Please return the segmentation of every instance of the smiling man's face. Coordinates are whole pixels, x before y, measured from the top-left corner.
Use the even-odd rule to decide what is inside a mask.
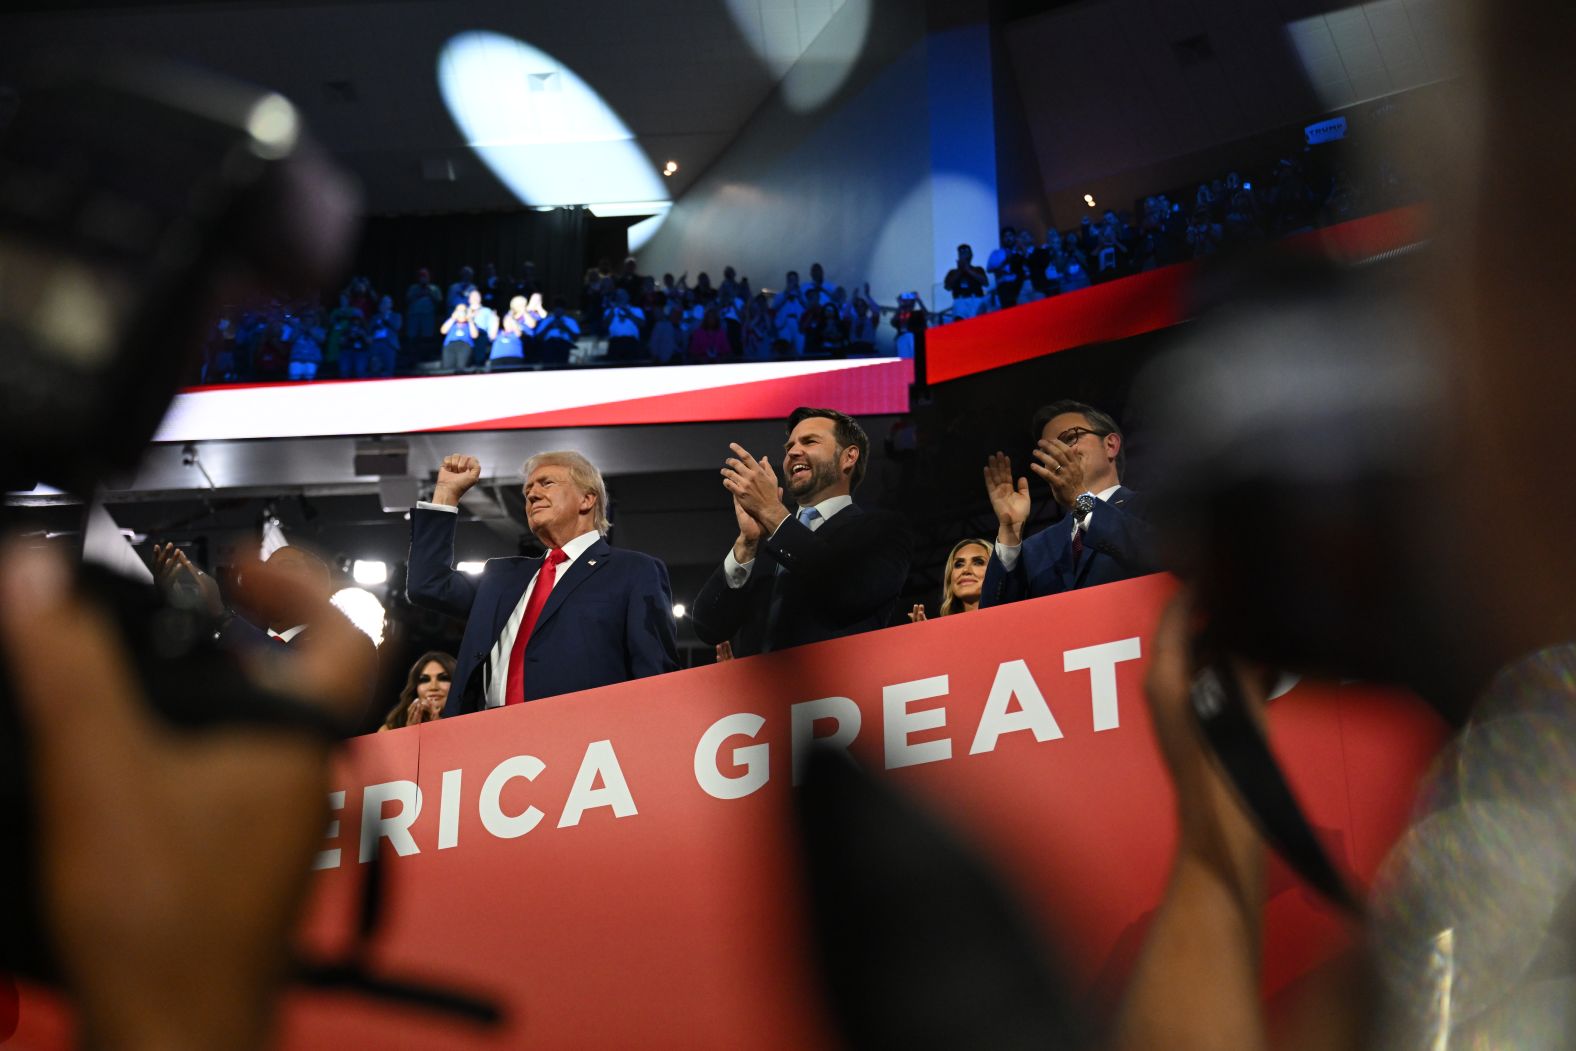
[[[841,448],[836,445],[834,420],[822,417],[812,417],[803,420],[795,427],[784,447],[783,465],[785,490],[801,506],[813,505],[830,496],[848,492],[848,473],[858,452],[853,447]]]

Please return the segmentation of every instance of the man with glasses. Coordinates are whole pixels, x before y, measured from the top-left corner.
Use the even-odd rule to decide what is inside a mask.
[[[1013,478],[1011,459],[1000,452],[990,457],[984,471],[985,485],[1000,526],[982,590],[982,607],[1109,583],[1160,570],[1152,528],[1142,519],[1138,496],[1120,484],[1123,456],[1121,431],[1112,417],[1078,401],[1058,401],[1037,411],[1033,430],[1039,437],[1029,469],[1050,484],[1054,499],[1064,513],[1054,524],[1026,540],[1023,535],[1031,504],[1027,477]]]

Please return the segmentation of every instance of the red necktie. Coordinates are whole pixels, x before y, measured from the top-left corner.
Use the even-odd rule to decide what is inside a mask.
[[[1083,530],[1076,527],[1073,534],[1072,545],[1073,560],[1075,567],[1080,560],[1084,549],[1084,544],[1082,534]]]
[[[554,584],[558,565],[568,559],[562,549],[555,548],[548,551],[531,591],[510,655],[507,675],[505,703],[509,705],[521,703],[525,700],[524,696],[523,667],[525,651],[541,611]]]

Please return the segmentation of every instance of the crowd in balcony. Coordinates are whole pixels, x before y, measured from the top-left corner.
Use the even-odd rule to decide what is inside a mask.
[[[1136,211],[1110,208],[1083,216],[1076,228],[1059,230],[1049,226],[1040,238],[1028,227],[1003,226],[998,244],[980,264],[970,245],[960,245],[958,260],[942,281],[952,300],[951,319],[960,319],[1041,299],[1183,261],[1208,258],[1225,248],[1282,237],[1299,231],[1333,224],[1411,200],[1410,186],[1392,166],[1381,167],[1372,187],[1361,184],[1341,168],[1326,169],[1304,153],[1282,158],[1268,171],[1246,176],[1234,170],[1190,188],[1145,196]]]
[[[916,332],[922,331],[924,312],[917,293],[903,293],[893,306],[878,305],[867,283],[851,291],[828,280],[820,263],[810,265],[808,282],[789,270],[780,289],[756,289],[730,265],[714,285],[708,273],[657,276],[639,273],[637,260],[630,256],[616,272],[604,263],[585,272],[578,311],[561,295],[548,296],[529,261],[517,275],[504,276],[490,263],[479,279],[471,267],[461,267],[445,289],[427,269],[418,270],[399,303],[364,276],[352,278],[331,309],[310,299],[229,309],[211,331],[196,380],[201,383],[368,378],[431,373],[457,373],[603,364],[673,365],[808,358],[838,358],[874,355],[883,313],[889,315],[898,354],[912,356]]]

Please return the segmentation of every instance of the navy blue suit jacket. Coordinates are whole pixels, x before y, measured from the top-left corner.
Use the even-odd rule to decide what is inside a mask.
[[[663,562],[642,553],[613,547],[600,537],[558,577],[538,618],[524,662],[524,697],[529,700],[603,686],[676,670],[677,654],[669,578]],[[457,514],[416,507],[412,512],[412,542],[406,594],[413,604],[467,619],[445,718],[484,708],[488,657],[543,559],[512,557],[490,559],[477,577],[452,569]]]
[[[889,512],[865,512],[851,503],[812,531],[792,516],[784,521],[773,536],[760,543],[749,579],[738,589],[728,587],[723,566],[718,566],[697,597],[691,620],[697,635],[709,645],[731,640],[738,657],[836,638],[889,626],[909,571],[912,542],[902,518]]]
[[[1084,531],[1084,551],[1075,566],[1073,559],[1070,516],[1064,514],[1055,523],[1024,540],[1016,565],[1010,573],[992,553],[982,588],[981,607],[985,607],[1119,581],[1161,571],[1153,527],[1142,518],[1142,502],[1133,491],[1121,486],[1105,501],[1099,501]]]

